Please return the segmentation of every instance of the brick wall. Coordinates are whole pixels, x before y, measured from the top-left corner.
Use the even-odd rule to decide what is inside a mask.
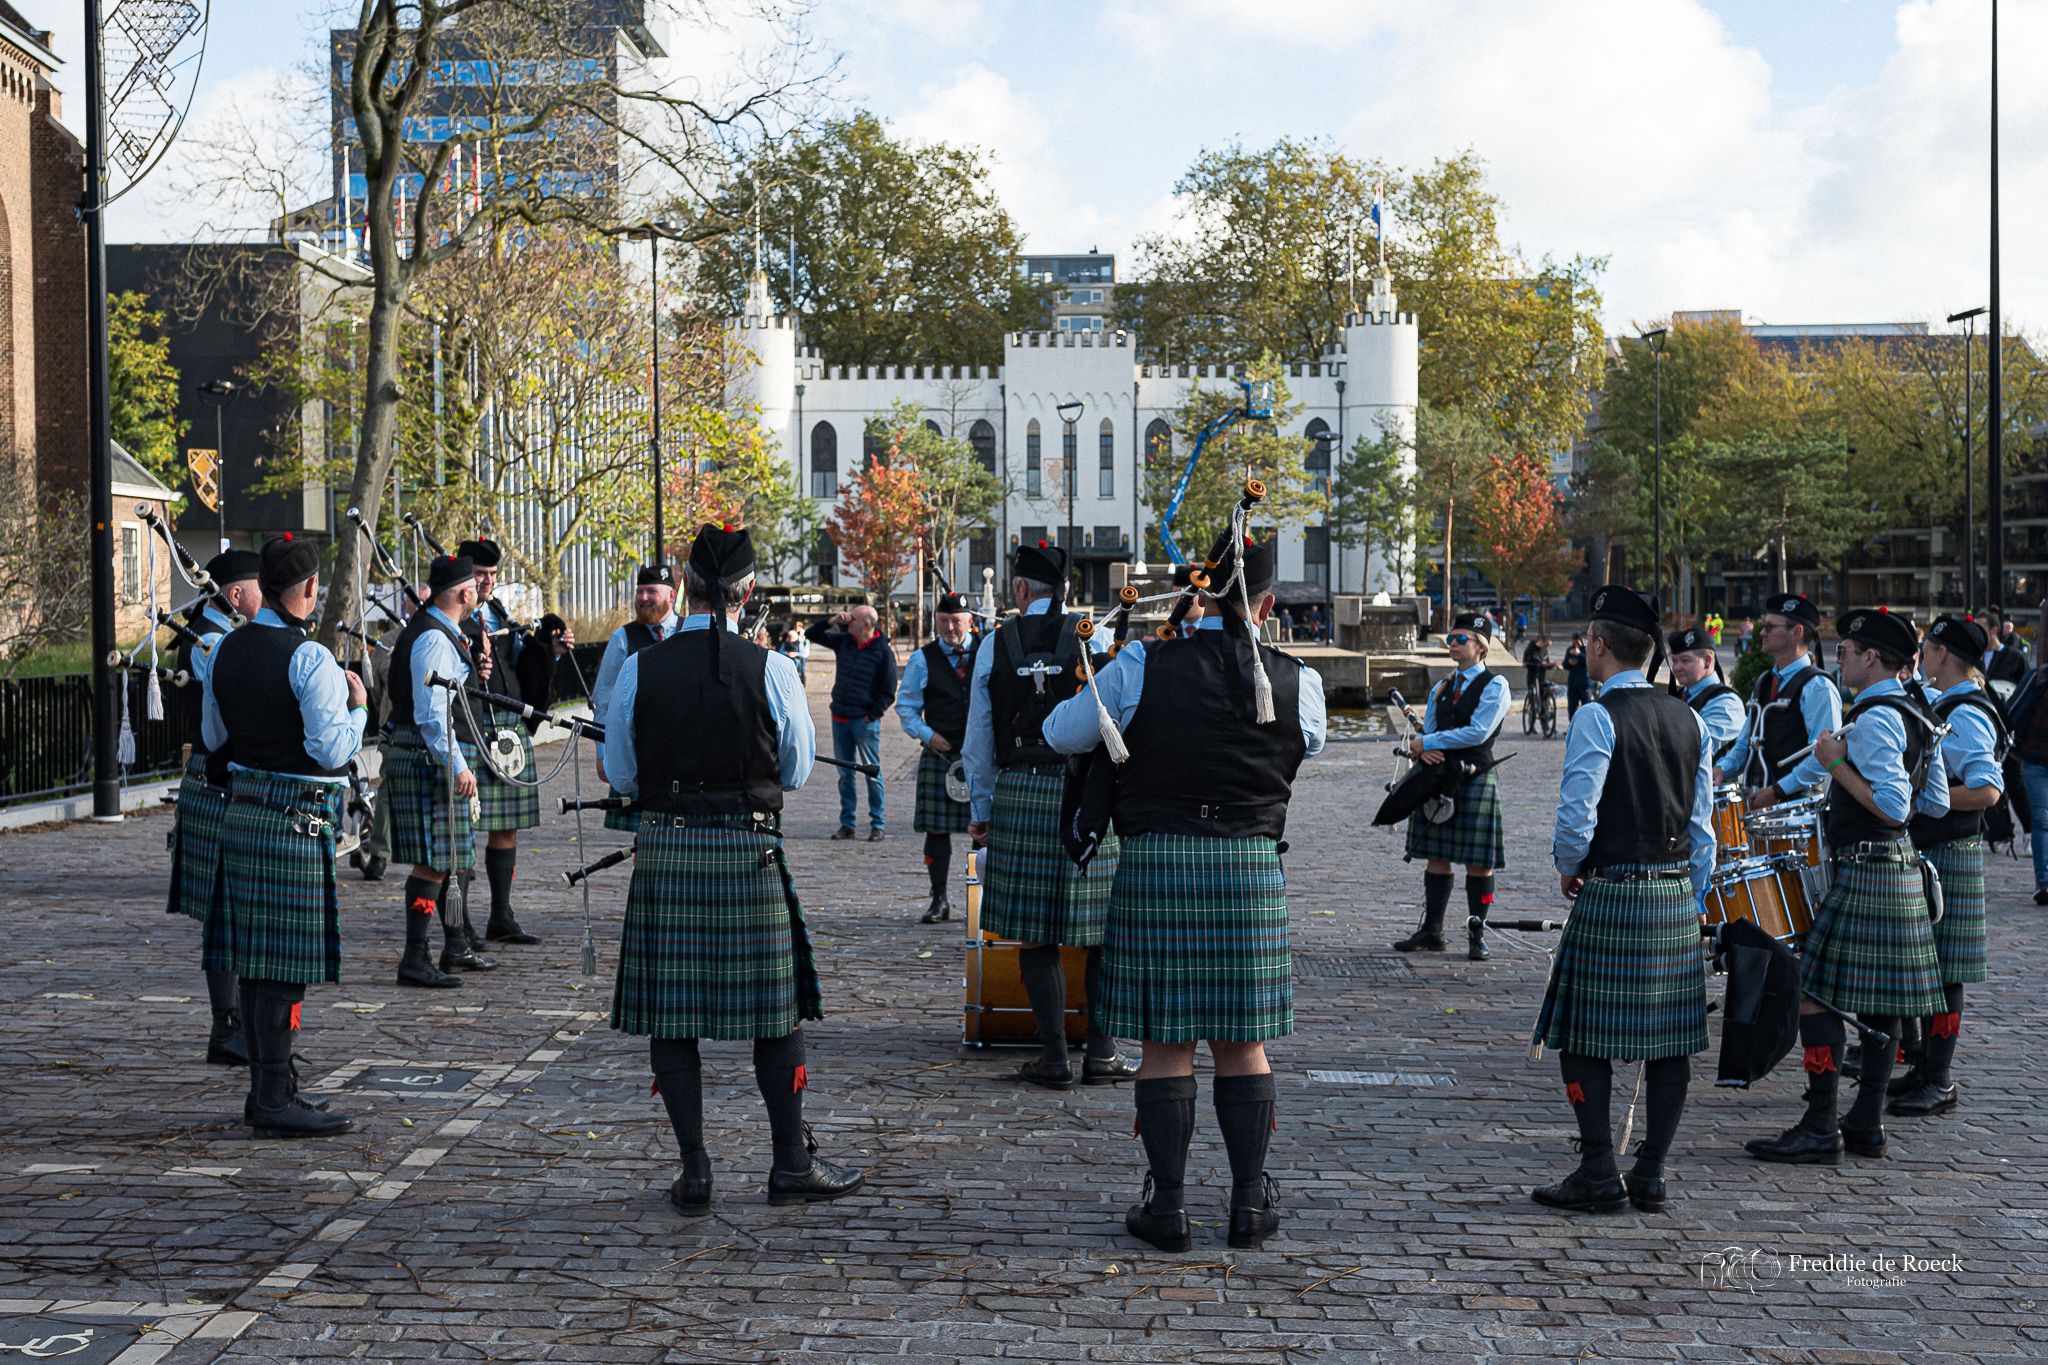
[[[55,488],[86,490],[89,470],[88,353],[85,231],[76,211],[83,189],[84,147],[61,122],[61,94],[45,79],[39,83],[34,120],[29,125],[28,166],[32,208],[29,237],[33,245],[33,432],[40,482],[46,491]]]

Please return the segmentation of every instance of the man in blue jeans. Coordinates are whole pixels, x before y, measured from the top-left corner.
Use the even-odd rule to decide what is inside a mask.
[[[806,630],[806,638],[833,651],[838,666],[829,704],[834,757],[844,762],[879,763],[880,719],[894,702],[897,685],[896,662],[890,642],[879,628],[876,609],[863,604]],[[840,826],[831,839],[852,840],[857,809],[855,772],[844,767],[839,772]],[[871,825],[868,842],[884,839],[885,809],[883,781],[877,776],[865,778]]]

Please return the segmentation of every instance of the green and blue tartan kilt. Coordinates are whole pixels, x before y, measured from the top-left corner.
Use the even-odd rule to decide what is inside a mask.
[[[339,939],[334,843],[343,812],[343,786],[288,774],[238,769],[232,772],[231,792],[222,825],[220,887],[205,942],[204,966],[209,970],[228,970],[249,979],[304,983],[339,981]],[[300,833],[297,811],[326,822],[326,827]]]
[[[205,780],[205,755],[195,754],[188,760],[180,786],[172,834],[172,866],[166,913],[183,914],[205,924],[214,905],[222,823],[226,807],[226,793]]]
[[[1587,880],[1573,903],[1555,955],[1554,966],[1532,1039],[1554,1050],[1610,1059],[1653,1060],[1696,1053],[1708,1048],[1706,985],[1699,914],[1691,880],[1682,877],[1627,881]],[[1684,870],[1684,864],[1646,866],[1630,864],[1603,869],[1613,873]]]
[[[1274,841],[1144,833],[1124,841],[1108,906],[1103,965],[1102,1028],[1113,1036],[1174,1043],[1207,1040],[1252,1042],[1293,1033],[1291,954],[1283,871]]]
[[[922,753],[916,775],[916,791],[913,827],[914,832],[950,834],[967,832],[971,807],[967,803],[952,800],[946,793],[945,776],[951,765],[948,757],[926,748]]]
[[[457,797],[454,804],[454,842],[451,861],[447,771],[432,760],[413,734],[393,741],[386,752],[380,800],[390,802],[391,848],[388,861],[402,865],[423,865],[443,872],[471,870],[476,863],[469,800]]]
[[[1003,940],[1085,947],[1102,943],[1111,887],[1117,871],[1120,845],[1114,832],[1106,834],[1086,871],[1076,868],[1066,853],[1057,829],[1065,765],[1008,768],[999,772],[988,834],[988,864],[981,911],[981,928]]]
[[[637,809],[604,811],[603,827],[608,830],[633,833],[637,832],[640,826],[641,812]],[[608,795],[615,798],[627,798],[627,794],[611,786],[608,790]]]
[[[631,1034],[675,1038],[734,1039],[783,1036],[795,1030],[802,1019],[822,1019],[821,992],[804,917],[777,838],[757,832],[749,815],[690,817],[690,828],[678,827],[675,817],[645,814],[638,832],[616,977],[612,1028]]]
[[[1500,801],[1495,770],[1489,770],[1459,786],[1453,797],[1455,809],[1449,820],[1434,825],[1418,813],[1408,819],[1405,860],[1432,859],[1463,866],[1496,869],[1506,866]]]
[[[1921,850],[1935,866],[1942,882],[1944,917],[1931,927],[1943,983],[1971,983],[1987,981],[1986,901],[1983,857],[1984,845],[1982,838],[1974,835]]]
[[[1832,883],[1802,943],[1805,986],[1826,1003],[1846,1012],[1876,1016],[1923,1016],[1946,1012],[1947,1005],[1918,862],[1877,861],[1843,858],[1834,862]],[[1892,845],[1910,857],[1912,846],[1903,838]]]
[[[480,814],[475,827],[484,832],[514,831],[538,826],[540,822],[539,787],[503,780],[483,761],[476,745],[461,741],[461,748],[466,762],[477,777]],[[507,729],[518,736],[525,762],[520,775],[524,781],[532,781],[538,776],[533,746],[524,723],[515,713],[492,710],[489,722],[490,730]]]

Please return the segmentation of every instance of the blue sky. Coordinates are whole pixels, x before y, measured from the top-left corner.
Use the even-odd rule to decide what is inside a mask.
[[[1173,226],[1172,181],[1203,147],[1306,135],[1408,167],[1469,147],[1487,160],[1512,239],[1531,255],[1606,255],[1606,317],[1612,331],[1678,308],[1736,308],[1770,323],[1932,319],[1984,301],[1987,0],[1211,0],[1101,0],[1091,4],[973,0],[825,0],[811,20],[822,45],[841,54],[836,99],[880,112],[906,136],[977,144],[993,155],[997,183],[1035,250],[1117,250],[1128,268],[1133,238]],[[2048,91],[2029,79],[2048,46],[2048,0],[2004,3],[2006,310],[2022,326],[2048,315],[2048,268],[2038,225],[2048,222],[2048,165],[2031,152],[2048,138]],[[193,125],[217,128],[224,111],[318,53],[331,10],[319,4],[214,0],[214,32]],[[189,235],[201,226],[172,166],[115,211],[116,240]],[[60,56],[77,57],[77,12],[29,5],[31,19],[57,26]],[[716,54],[720,41],[678,31],[678,52]]]

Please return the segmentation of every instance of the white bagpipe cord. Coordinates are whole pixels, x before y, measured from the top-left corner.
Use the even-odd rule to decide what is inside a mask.
[[[1625,1154],[1632,1139],[1638,1103],[1640,1098],[1646,1062],[1638,1060],[1637,1065],[1637,1075],[1621,1138],[1615,1150],[1617,1156]]]
[[[1097,711],[1099,728],[1108,753],[1113,763],[1122,764],[1130,758],[1128,748],[1113,717],[1109,713],[1100,695],[1096,679],[1096,670],[1088,659],[1086,645],[1084,641],[1081,650],[1081,663]]]
[[[1252,618],[1248,595],[1248,588],[1243,570],[1248,513],[1241,506],[1232,513],[1232,534],[1237,550],[1237,566],[1234,576],[1246,623],[1252,634],[1252,658],[1255,707],[1255,723],[1263,725],[1273,723],[1276,718],[1271,682],[1264,667],[1260,649],[1259,626]]]
[[[153,535],[148,538],[148,617],[150,624],[147,639],[150,655],[150,666],[147,677],[145,700],[146,717],[152,721],[162,721],[165,715],[158,669],[157,627],[158,609],[155,587],[156,583],[156,539]]]

